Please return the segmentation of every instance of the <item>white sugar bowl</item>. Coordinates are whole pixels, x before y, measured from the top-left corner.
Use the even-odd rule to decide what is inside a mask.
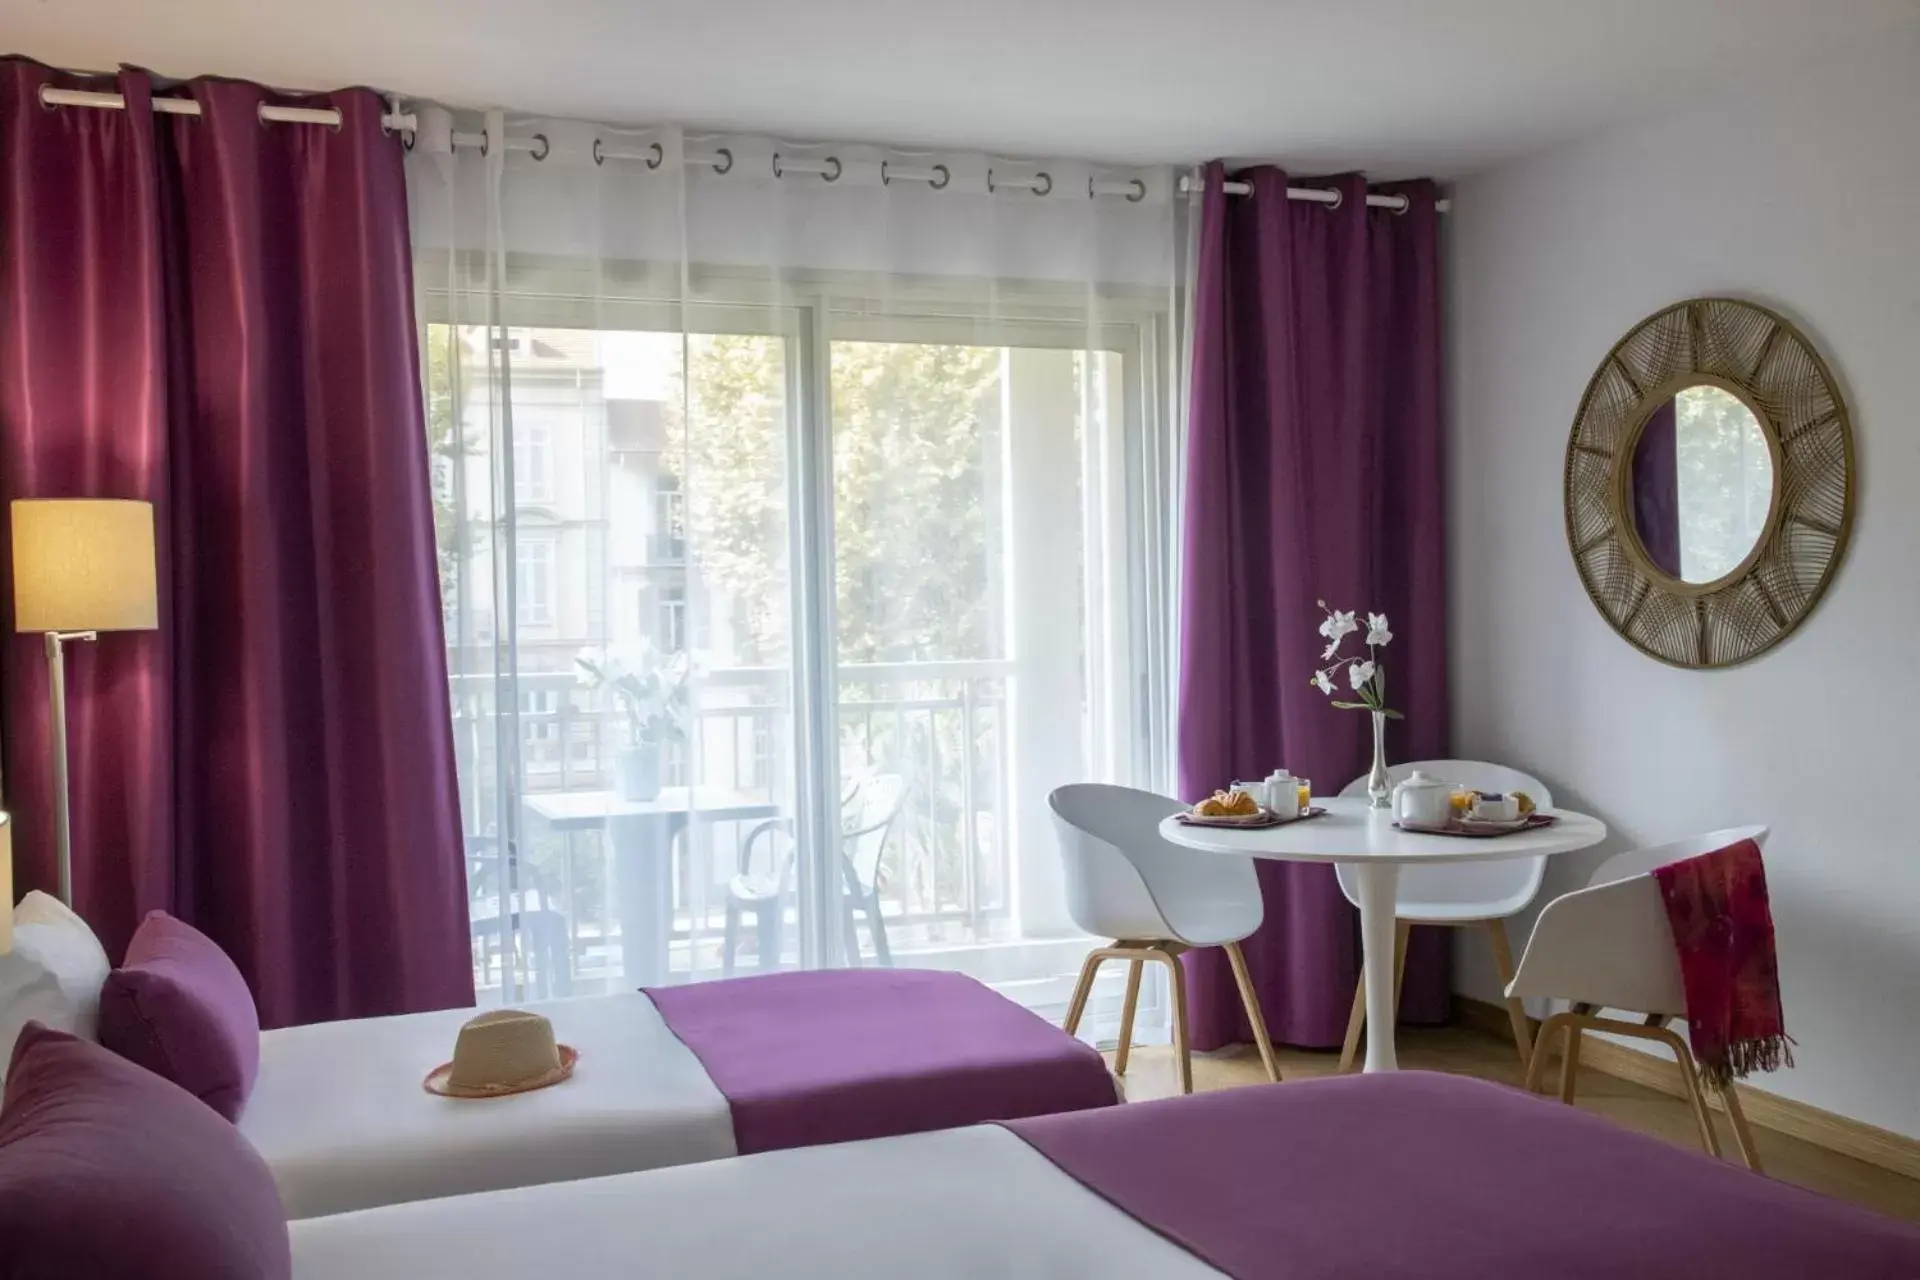
[[[1519,801],[1511,794],[1483,794],[1476,795],[1470,815],[1477,820],[1493,822],[1514,822],[1520,818]]]

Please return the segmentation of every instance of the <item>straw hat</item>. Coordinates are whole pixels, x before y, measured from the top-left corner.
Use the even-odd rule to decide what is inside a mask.
[[[453,1060],[434,1069],[423,1082],[427,1091],[454,1098],[487,1098],[515,1094],[556,1084],[570,1076],[579,1056],[574,1048],[556,1043],[550,1021],[541,1015],[521,1010],[504,1009],[482,1013],[464,1023],[458,1035]]]

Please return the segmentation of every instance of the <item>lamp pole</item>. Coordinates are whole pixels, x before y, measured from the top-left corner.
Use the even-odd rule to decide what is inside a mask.
[[[69,908],[73,908],[69,795],[68,737],[67,732],[64,645],[69,641],[97,641],[97,631],[50,632],[45,632],[45,650],[48,667],[52,776],[52,791],[60,898]]]

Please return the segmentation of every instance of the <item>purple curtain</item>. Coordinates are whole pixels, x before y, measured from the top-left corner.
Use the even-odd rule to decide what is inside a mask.
[[[1389,703],[1408,717],[1388,728],[1390,760],[1443,757],[1448,747],[1438,225],[1433,186],[1421,181],[1387,189],[1412,201],[1405,214],[1367,207],[1360,177],[1308,180],[1342,192],[1338,207],[1287,200],[1288,175],[1267,166],[1236,175],[1254,186],[1251,197],[1226,196],[1218,162],[1207,169],[1196,288],[1184,564],[1179,742],[1181,795],[1191,801],[1236,778],[1263,775],[1282,763],[1330,794],[1367,770],[1372,730],[1366,714],[1335,709],[1308,681],[1322,653],[1317,598],[1343,608],[1387,612],[1396,636],[1387,652]],[[1340,1044],[1359,972],[1357,919],[1327,866],[1261,863],[1265,922],[1244,948],[1274,1038],[1308,1047]],[[1223,952],[1205,948],[1186,957],[1193,1043],[1205,1049],[1250,1037]],[[1412,1021],[1442,1021],[1449,1010],[1445,937],[1416,930],[1402,1014]]]
[[[1670,399],[1653,412],[1637,441],[1632,462],[1632,491],[1635,527],[1642,544],[1655,566],[1677,579],[1680,575],[1680,540],[1677,468],[1677,431],[1674,400]]]
[[[169,91],[199,100],[203,117],[152,116],[149,77],[133,70],[117,78],[127,111],[44,107],[42,85],[103,88],[22,60],[0,61],[0,131],[9,157],[0,200],[0,497],[122,496],[155,502],[161,573],[161,629],[74,647],[71,663],[76,904],[116,956],[145,910],[164,907],[210,933],[246,972],[267,1026],[472,1003],[463,861],[418,368],[400,141],[381,130],[379,98],[358,89],[299,101],[342,111],[340,128],[260,123],[266,90],[244,83],[200,80]],[[4,735],[22,886],[52,885],[44,679],[37,636],[14,636],[7,618]]]

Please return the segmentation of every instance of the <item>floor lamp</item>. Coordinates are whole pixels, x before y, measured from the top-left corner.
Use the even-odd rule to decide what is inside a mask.
[[[95,641],[101,631],[154,630],[158,624],[152,505],[136,501],[83,499],[15,500],[11,507],[15,626],[18,633],[44,632],[51,716],[52,803],[61,900],[73,906],[64,646],[71,641]]]
[[[13,935],[12,918],[15,902],[12,889],[11,864],[11,827],[9,814],[0,811],[0,956],[11,952]]]

